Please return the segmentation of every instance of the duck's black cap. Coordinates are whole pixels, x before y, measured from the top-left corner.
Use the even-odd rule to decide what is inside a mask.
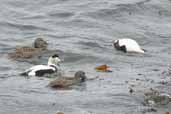
[[[54,54],[52,57],[52,58],[59,57],[59,55],[58,54]]]

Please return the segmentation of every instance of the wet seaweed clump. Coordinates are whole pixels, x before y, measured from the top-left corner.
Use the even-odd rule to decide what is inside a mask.
[[[62,112],[57,112],[57,114],[65,114]]]
[[[170,114],[170,112],[165,112],[165,114]]]
[[[145,92],[144,95],[144,105],[151,106],[155,106],[166,105],[171,102],[171,96],[169,95],[160,93],[158,90],[150,89],[150,91]]]
[[[110,68],[105,64],[97,66],[94,68],[98,71],[103,72],[113,72],[107,68]]]

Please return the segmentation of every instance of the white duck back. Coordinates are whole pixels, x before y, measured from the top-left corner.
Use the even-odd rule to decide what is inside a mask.
[[[126,50],[127,52],[131,52],[144,53],[144,50],[142,50],[138,43],[134,40],[132,39],[119,39],[119,44],[120,46],[124,46],[125,45],[126,46]]]
[[[45,65],[37,65],[35,66],[34,66],[27,70],[28,74],[28,76],[35,76],[36,75],[36,71],[38,71],[43,70],[41,71],[45,70],[43,71],[48,70],[52,69],[53,71],[57,70],[53,67],[52,67]]]

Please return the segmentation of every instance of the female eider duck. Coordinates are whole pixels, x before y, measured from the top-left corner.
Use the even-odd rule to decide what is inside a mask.
[[[56,77],[58,78],[52,81],[49,81],[51,82],[47,85],[50,87],[55,88],[63,88],[71,86],[82,82],[85,82],[87,78],[85,74],[85,72],[81,71],[77,71],[74,76],[75,77],[63,77],[65,76]]]
[[[127,52],[140,53],[144,53],[144,49],[142,49],[136,41],[132,39],[119,39],[115,40],[113,44],[116,49],[119,50],[120,50],[126,53]]]
[[[59,67],[59,62],[61,62],[61,60],[60,60],[58,55],[56,54],[54,55],[50,57],[49,56],[48,63],[47,65],[37,65],[32,67],[25,71],[26,72],[21,73],[21,75],[30,76],[39,76],[40,77],[45,75],[46,74],[50,74],[55,73],[59,70],[60,66]]]
[[[8,55],[9,57],[14,59],[21,58],[30,58],[34,56],[40,52],[46,50],[47,48],[47,42],[45,41],[41,38],[36,38],[38,39],[35,39],[33,46],[34,47],[26,47],[28,46],[20,47],[16,48],[14,52],[8,53]]]

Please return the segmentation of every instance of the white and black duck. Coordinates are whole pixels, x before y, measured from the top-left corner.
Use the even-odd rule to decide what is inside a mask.
[[[26,72],[21,73],[21,75],[30,76],[39,76],[40,77],[45,75],[46,74],[52,74],[58,72],[59,68],[60,70],[60,65],[58,64],[62,61],[61,60],[57,54],[52,55],[54,56],[49,57],[48,62],[48,64],[46,65],[37,65],[30,68],[25,71]]]
[[[145,51],[146,50],[142,49],[136,41],[132,39],[119,39],[115,40],[113,44],[116,49],[122,51],[126,53],[127,52],[140,53],[144,53]]]

